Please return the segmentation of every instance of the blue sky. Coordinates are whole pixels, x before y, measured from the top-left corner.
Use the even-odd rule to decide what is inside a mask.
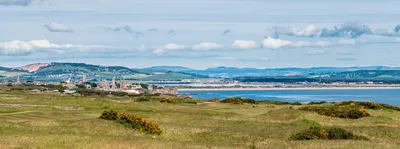
[[[393,0],[378,1],[374,0],[337,0],[333,1],[323,0],[175,0],[15,0],[0,0],[0,66],[15,67],[27,64],[41,62],[81,62],[105,65],[119,65],[138,68],[159,65],[183,66],[200,69],[219,66],[252,67],[258,68],[287,67],[342,66],[368,66],[373,65],[400,66],[398,58],[400,54],[400,24],[399,20],[400,12],[400,2]]]

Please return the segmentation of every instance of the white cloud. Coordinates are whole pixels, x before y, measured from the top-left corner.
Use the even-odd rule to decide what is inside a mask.
[[[310,50],[312,51],[307,51],[307,55],[323,55],[327,53],[326,51],[320,50]]]
[[[166,50],[181,50],[185,48],[185,47],[186,46],[177,44],[171,43],[166,44],[164,47]]]
[[[232,57],[220,56],[218,57],[211,57],[211,59],[222,60],[236,60],[236,58]]]
[[[253,49],[258,47],[257,43],[253,41],[241,40],[235,40],[232,45],[233,48],[240,49]]]
[[[271,61],[272,59],[273,58],[265,57],[260,57],[259,60],[267,61]]]
[[[34,52],[43,52],[54,53],[63,54],[67,53],[84,52],[90,52],[94,51],[99,52],[111,52],[109,51],[115,52],[114,50],[118,48],[106,46],[92,45],[87,45],[89,46],[83,45],[61,44],[57,44],[51,43],[47,40],[39,40],[25,41],[21,41],[15,40],[17,41],[5,42],[0,42],[0,55],[27,55]]]
[[[212,42],[203,42],[199,44],[193,46],[192,49],[195,50],[207,51],[217,49],[223,48],[224,46],[220,44]]]
[[[348,51],[339,51],[335,53],[338,55],[354,55],[354,54]]]
[[[73,31],[73,29],[64,25],[56,23],[57,22],[52,22],[48,23],[44,25],[49,31],[54,32],[67,32],[72,33]]]
[[[157,48],[157,49],[153,51],[153,53],[159,56],[163,55],[165,52],[165,50],[160,48]]]
[[[393,28],[385,29],[375,28],[375,29],[363,24],[361,24],[357,22],[348,22],[350,23],[337,24],[330,28],[318,28],[314,25],[309,25],[303,28],[283,27],[281,26],[273,27],[273,33],[279,36],[280,35],[294,36],[301,37],[342,37],[357,38],[363,35],[390,36],[388,37],[395,36],[400,36],[400,25],[398,25]]]
[[[319,41],[315,42],[309,41],[290,41],[272,38],[273,37],[268,37],[263,40],[263,47],[269,49],[289,48],[293,48],[312,47],[325,47],[343,45],[353,45],[357,43],[355,42],[345,42],[341,41],[337,42],[331,42]]]
[[[0,5],[9,6],[13,6],[11,5],[18,6],[28,6],[32,4],[33,0],[0,0]]]
[[[165,52],[173,50],[183,50],[186,48],[184,47],[186,46],[177,44],[171,43],[169,43],[165,45],[164,46],[155,48],[155,50],[153,52],[154,54],[159,55],[159,56],[164,54]]]

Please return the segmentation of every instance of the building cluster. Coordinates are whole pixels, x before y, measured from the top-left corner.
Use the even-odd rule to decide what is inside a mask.
[[[101,90],[105,91],[126,92],[130,94],[143,94],[141,93],[159,94],[177,95],[179,91],[175,88],[169,88],[152,85],[144,85],[147,87],[143,88],[141,83],[132,82],[130,81],[126,81],[121,79],[117,81],[116,77],[113,77],[111,81],[105,81],[89,82],[86,75],[82,75],[81,80],[77,81],[73,81],[69,78],[61,82],[53,82],[33,81],[29,81],[21,82],[20,78],[18,75],[15,80],[11,84],[18,85],[22,84],[39,85],[62,85],[66,87],[70,90],[72,90],[84,86],[84,88],[89,89]],[[1,82],[0,80],[0,84],[9,84],[9,81],[5,81]]]

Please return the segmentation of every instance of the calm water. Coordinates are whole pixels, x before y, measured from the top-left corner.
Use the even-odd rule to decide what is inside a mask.
[[[230,90],[220,91],[216,90],[212,91],[179,91],[180,94],[191,95],[195,98],[206,99],[219,98],[221,99],[229,97],[240,97],[251,98],[257,100],[269,100],[290,101],[292,102],[297,101],[301,102],[320,101],[342,101],[346,100],[363,101],[372,101],[376,102],[396,105],[400,105],[400,89],[359,89],[361,90],[353,89],[345,89],[343,90],[233,90],[235,91]]]

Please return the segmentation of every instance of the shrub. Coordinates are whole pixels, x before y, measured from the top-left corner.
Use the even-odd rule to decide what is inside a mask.
[[[104,111],[100,117],[99,116],[100,119],[111,120],[117,120],[118,119],[117,114],[118,116],[118,113],[113,111],[114,110],[109,110],[111,111]]]
[[[156,134],[160,135],[162,132],[162,131],[158,125],[152,122],[150,122],[143,118],[134,114],[130,114],[114,112],[115,111],[109,110],[111,111],[104,111],[100,117],[99,118],[101,119],[117,121],[117,122],[129,127],[137,130],[140,132],[146,133],[149,134]]]
[[[140,97],[136,99],[137,102],[141,102],[150,101],[150,98],[148,97]]]
[[[211,98],[210,102],[220,103],[222,101],[220,99],[216,98],[212,99]]]
[[[334,106],[328,105],[330,106],[313,106],[303,107],[299,108],[300,110],[311,111],[317,112],[318,114],[323,115],[334,117],[344,118],[353,119],[357,119],[363,117],[370,116],[370,115],[366,109],[362,106],[354,106],[348,105]]]
[[[338,106],[342,105],[346,105],[359,106],[363,106],[367,109],[379,110],[382,109],[390,109],[398,111],[400,111],[400,107],[390,105],[386,104],[377,103],[373,102],[369,102],[368,100],[368,102],[364,101],[359,102],[351,101],[344,101],[342,102],[336,102],[333,104]]]
[[[168,98],[160,100],[161,103],[173,103],[174,101],[174,99],[168,99],[170,98],[166,99]]]
[[[288,139],[291,140],[369,140],[365,137],[356,135],[353,133],[344,129],[336,127],[310,127],[309,129],[301,131],[298,133],[293,135]]]
[[[280,101],[268,100],[264,100],[262,101],[258,101],[258,103],[260,103],[273,104],[278,105],[303,105],[299,102],[294,102]]]
[[[310,102],[306,105],[315,105],[328,103],[325,101],[319,101],[317,102]]]
[[[237,97],[233,97],[231,98],[227,98],[221,101],[222,103],[226,103],[241,104],[247,103],[250,104],[256,104],[256,101],[252,99]]]

